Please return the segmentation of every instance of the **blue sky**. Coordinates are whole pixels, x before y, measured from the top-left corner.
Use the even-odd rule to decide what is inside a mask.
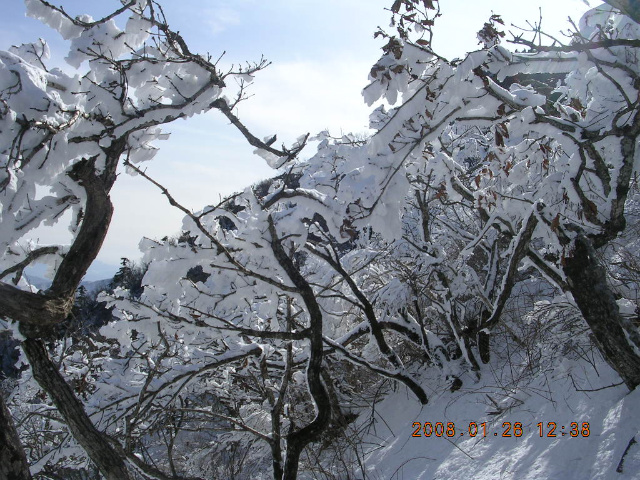
[[[278,139],[289,144],[300,135],[329,128],[332,134],[367,131],[369,108],[364,105],[359,91],[366,85],[369,70],[380,54],[381,41],[372,39],[378,25],[385,27],[389,24],[389,0],[164,0],[163,4],[170,25],[185,37],[194,52],[208,52],[217,57],[224,51],[227,64],[259,60],[262,54],[273,64],[257,76],[251,91],[253,97],[239,106],[239,116],[260,137],[278,133]],[[221,116],[213,112],[204,116],[175,123],[167,129],[172,132],[170,140],[159,144],[160,152],[147,170],[188,207],[196,210],[273,173]],[[577,21],[587,8],[583,0],[546,0],[526,2],[501,0],[444,0],[434,43],[437,52],[451,58],[477,48],[475,33],[493,12],[501,14],[509,29],[511,23],[526,27],[526,20],[537,21],[542,7],[543,28],[554,33],[567,28],[566,18],[570,15]],[[177,233],[183,216],[170,207],[163,196],[141,179],[121,174],[112,192],[115,215],[99,261],[116,269],[121,255],[136,259],[140,255],[137,246],[143,235],[156,238]],[[22,0],[5,0],[0,21],[0,49],[42,37],[51,43],[53,62],[59,65],[66,53],[64,45],[55,32],[24,15]],[[57,5],[62,5],[72,14],[89,13],[96,18],[120,4],[114,0],[50,0]],[[64,240],[64,231],[39,231],[42,242]],[[107,271],[95,269],[94,277],[104,276]]]

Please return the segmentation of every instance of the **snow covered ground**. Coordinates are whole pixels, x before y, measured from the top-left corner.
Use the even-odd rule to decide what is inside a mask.
[[[594,367],[583,362],[565,360],[552,371],[541,371],[527,379],[516,388],[501,385],[509,366],[505,365],[505,371],[495,372],[488,366],[482,371],[481,382],[466,377],[464,388],[452,393],[447,390],[432,393],[429,405],[422,407],[402,388],[386,398],[375,408],[375,427],[363,440],[372,445],[366,459],[366,478],[404,480],[443,480],[472,479],[476,480],[517,479],[611,480],[640,479],[640,443],[629,443],[634,438],[640,441],[640,391],[629,392],[623,385],[605,388],[620,381],[604,362],[598,360]],[[431,437],[424,437],[424,426],[427,421],[435,427]],[[455,435],[447,437],[447,422],[455,422]],[[413,437],[416,427],[414,421],[422,424],[421,437]],[[474,439],[469,434],[472,421],[479,427]],[[444,434],[440,437],[435,435],[443,430],[435,425],[437,421],[444,424]],[[517,436],[516,422],[521,423],[521,436]],[[555,422],[555,437],[549,436],[552,426]],[[623,457],[622,472],[618,472]],[[588,422],[588,431],[582,428]],[[472,424],[471,433],[476,431]]]

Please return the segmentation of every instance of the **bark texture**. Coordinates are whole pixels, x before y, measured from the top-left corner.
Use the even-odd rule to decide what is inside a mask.
[[[622,319],[614,296],[606,280],[606,273],[603,267],[599,263],[591,240],[580,234],[575,241],[575,249],[572,256],[566,259],[564,270],[568,281],[570,290],[576,302],[592,332],[596,343],[604,358],[609,364],[621,377],[628,388],[632,390],[640,384],[640,358],[629,343],[622,326]]]
[[[1,394],[0,395],[0,480],[31,480],[28,463],[11,415],[7,407]]]
[[[86,413],[83,406],[48,355],[42,341],[35,339],[28,339],[23,342],[22,346],[31,366],[34,377],[38,383],[51,397],[57,409],[63,417],[73,436],[86,452],[107,480],[127,480],[131,478],[127,469],[124,458],[109,441],[107,436],[96,429]]]

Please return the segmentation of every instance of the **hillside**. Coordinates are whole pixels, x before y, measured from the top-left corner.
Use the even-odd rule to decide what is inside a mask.
[[[596,362],[599,377],[593,367],[582,362],[565,361],[554,371],[541,372],[516,386],[501,383],[512,374],[508,366],[499,371],[484,368],[481,382],[471,383],[456,392],[434,392],[431,403],[421,408],[401,391],[389,396],[376,407],[374,420],[375,426],[363,440],[371,452],[367,457],[367,479],[475,480],[515,479],[522,480],[556,479],[573,480],[640,479],[640,445],[630,442],[640,434],[640,391],[630,392],[623,386],[606,388],[620,381],[603,362]],[[414,438],[414,423],[455,422],[456,435],[451,438],[437,436]],[[584,421],[589,423],[588,438],[580,431],[572,438],[571,422],[577,422],[581,431]],[[475,438],[469,438],[469,424],[478,423],[479,433]],[[515,438],[513,424],[522,423],[522,437]],[[555,438],[551,438],[549,422],[556,422]],[[486,422],[486,438],[482,434],[482,422]],[[544,436],[540,437],[539,421],[542,425]],[[503,433],[512,434],[510,438],[502,437]],[[505,422],[513,426],[509,431]]]

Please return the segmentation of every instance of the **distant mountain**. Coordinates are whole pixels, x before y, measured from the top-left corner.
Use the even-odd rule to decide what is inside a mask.
[[[96,293],[106,288],[106,287],[118,270],[117,266],[112,265],[99,261],[94,261],[81,283],[90,293]],[[25,278],[33,285],[39,289],[44,290],[50,286],[51,280],[46,278],[47,266],[40,264],[36,264],[25,269],[24,274]]]
[[[98,293],[107,289],[111,281],[111,277],[107,279],[98,280],[90,281],[84,281],[80,284],[85,287],[90,297]]]
[[[111,277],[106,279],[87,281],[82,281],[80,285],[85,287],[87,293],[91,296],[100,292],[106,290],[111,281]],[[25,274],[25,277],[30,284],[41,290],[47,289],[51,285],[51,280],[32,274]]]
[[[119,268],[119,265],[114,265],[103,262],[99,260],[95,260],[92,264],[88,271],[83,280],[85,282],[89,282],[100,281],[107,278],[110,279],[115,275]]]
[[[25,279],[32,285],[41,290],[43,290],[49,287],[51,283],[51,280],[45,278],[32,273],[25,272],[24,275]]]

